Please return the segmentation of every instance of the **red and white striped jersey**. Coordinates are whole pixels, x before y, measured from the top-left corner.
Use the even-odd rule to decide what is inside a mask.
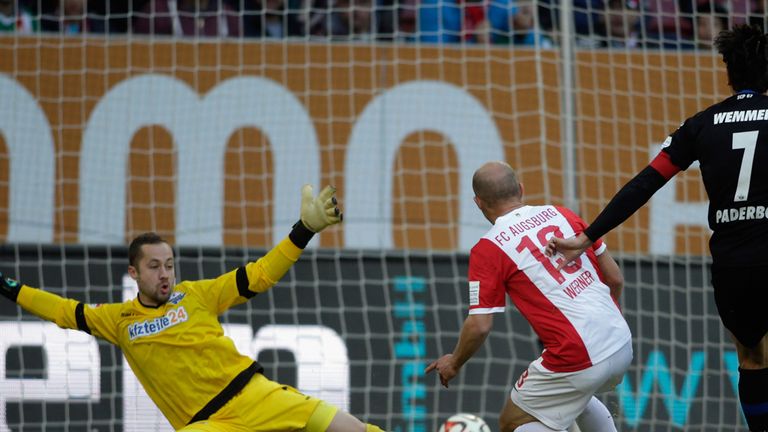
[[[552,236],[568,238],[582,231],[586,226],[583,220],[566,208],[551,206],[523,206],[497,219],[493,227],[471,250],[469,266],[469,314],[483,314],[505,312],[505,292],[520,312],[529,322],[544,345],[543,366],[554,372],[568,372],[582,370],[607,358],[632,339],[630,330],[618,306],[610,295],[610,289],[603,281],[596,257],[605,251],[606,245],[600,239],[580,257],[560,271],[556,268],[562,257],[546,257],[544,247]]]

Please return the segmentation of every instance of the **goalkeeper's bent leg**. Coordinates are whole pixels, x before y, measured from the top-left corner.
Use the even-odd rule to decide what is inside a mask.
[[[304,430],[306,432],[381,432],[385,432],[375,425],[365,424],[350,414],[340,410],[334,406],[321,401],[313,413],[310,417]]]

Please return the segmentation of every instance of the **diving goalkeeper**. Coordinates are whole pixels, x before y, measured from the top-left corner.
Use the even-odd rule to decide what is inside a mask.
[[[262,374],[263,368],[254,360],[240,354],[231,339],[225,336],[218,318],[224,311],[270,289],[298,259],[312,237],[330,225],[341,222],[343,216],[337,205],[334,188],[328,186],[315,198],[311,185],[302,188],[301,217],[287,237],[260,259],[213,279],[176,283],[173,248],[154,232],[140,235],[130,243],[128,273],[137,283],[139,291],[136,299],[120,303],[91,306],[24,285],[0,274],[0,293],[28,311],[63,328],[77,329],[103,339],[121,348],[130,366],[148,394],[177,431],[266,431],[349,432],[382,431],[378,427],[365,424],[349,414],[318,399],[300,393],[295,389],[270,380]]]

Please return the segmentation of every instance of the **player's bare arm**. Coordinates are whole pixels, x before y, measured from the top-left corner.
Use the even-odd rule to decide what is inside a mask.
[[[458,373],[460,369],[477,351],[481,347],[491,330],[493,321],[493,314],[476,314],[468,316],[463,325],[458,342],[452,354],[447,354],[434,361],[425,369],[425,374],[434,370],[437,371],[442,385],[447,388],[449,383]]]
[[[609,288],[611,297],[618,302],[624,287],[624,278],[618,265],[607,250],[597,257],[599,267],[603,277],[603,281]]]

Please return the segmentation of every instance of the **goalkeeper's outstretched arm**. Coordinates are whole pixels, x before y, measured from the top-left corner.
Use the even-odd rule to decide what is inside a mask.
[[[105,339],[110,342],[116,343],[116,338],[110,325],[108,317],[104,316],[107,312],[105,307],[100,313],[96,309],[77,300],[64,298],[58,295],[25,285],[0,273],[0,294],[10,300],[15,302],[25,310],[43,319],[54,323],[62,328],[79,330]]]
[[[267,291],[279,281],[299,258],[304,249],[315,234],[320,232],[329,226],[340,223],[343,219],[343,214],[338,206],[338,202],[335,196],[336,188],[327,185],[315,198],[311,184],[303,186],[302,191],[300,218],[286,237],[264,256],[255,261],[221,276],[213,281],[213,285],[205,290],[221,294],[218,300],[218,312],[220,313],[232,306],[240,304],[260,293]],[[236,287],[236,293],[233,297],[234,290],[227,287]]]
[[[344,217],[338,206],[334,187],[328,186],[315,198],[311,185],[305,185],[302,190],[300,218],[288,236],[264,256],[255,262],[239,268],[212,280],[194,282],[189,289],[195,289],[208,299],[207,303],[220,313],[232,306],[242,303],[259,293],[266,291],[276,284],[299,258],[303,250],[315,234],[334,224],[340,223]],[[63,298],[57,295],[24,285],[10,278],[4,277],[0,273],[0,294],[17,303],[24,309],[63,328],[78,329],[115,343],[114,320],[105,308],[94,308],[77,301]]]
[[[343,214],[339,208],[335,195],[336,189],[332,186],[326,186],[315,198],[312,186],[307,184],[303,186],[301,204],[300,217],[287,237],[262,258],[246,267],[249,284],[248,290],[254,293],[266,291],[279,281],[296,261],[315,233],[319,233],[329,226],[342,222]]]

